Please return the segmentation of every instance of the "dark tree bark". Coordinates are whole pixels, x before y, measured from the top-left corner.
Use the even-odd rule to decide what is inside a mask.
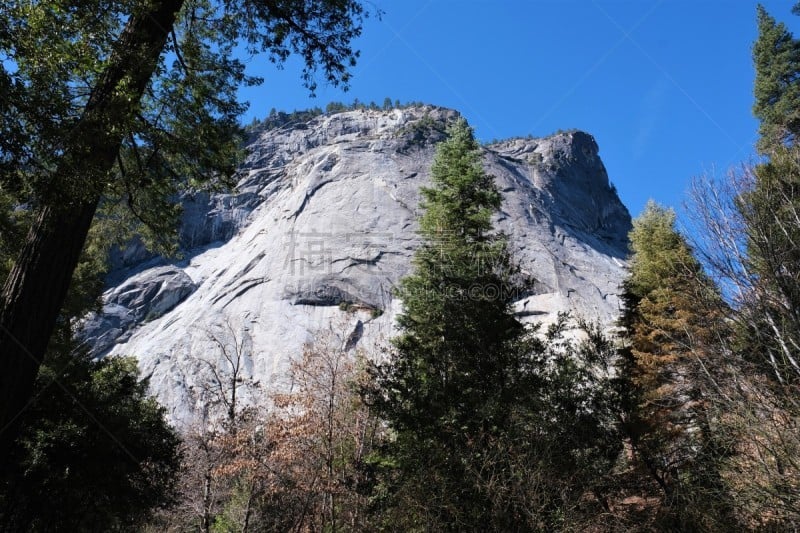
[[[125,126],[133,115],[153,73],[184,0],[143,1],[144,8],[133,14],[119,38],[107,67],[94,88],[81,118],[67,141],[63,156],[45,194],[31,230],[0,295],[0,459],[0,465],[5,465],[7,455],[19,432],[19,416],[30,400],[35,379],[55,326],[99,201],[121,146]]]

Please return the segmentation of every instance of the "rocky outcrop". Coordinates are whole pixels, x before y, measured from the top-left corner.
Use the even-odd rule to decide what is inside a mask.
[[[291,358],[322,329],[341,329],[342,344],[348,348],[389,339],[400,304],[393,296],[393,287],[411,268],[411,258],[418,243],[419,187],[427,185],[436,142],[444,138],[445,125],[457,117],[456,111],[426,106],[386,111],[362,110],[318,117],[310,121],[256,134],[249,146],[236,191],[230,194],[197,195],[187,199],[181,236],[185,259],[176,263],[129,254],[110,277],[116,284],[106,292],[104,314],[88,319],[84,335],[97,354],[135,355],[157,396],[171,408],[173,419],[181,424],[191,418],[192,392],[202,385],[196,369],[198,357],[216,357],[207,332],[222,323],[236,323],[228,332],[245,331],[252,346],[248,376],[266,388],[276,385]],[[569,311],[610,324],[617,317],[630,217],[609,182],[593,137],[578,130],[539,139],[515,139],[486,146],[483,161],[505,196],[502,212],[496,217],[496,227],[509,235],[513,253],[523,269],[537,280],[532,291],[517,302],[518,316],[527,321],[550,321],[559,311]]]
[[[148,269],[127,279],[118,286],[107,291],[104,295],[103,312],[99,314],[93,313],[88,316],[82,325],[83,335],[94,353],[101,354],[111,348],[115,343],[126,342],[135,327],[164,315],[170,311],[195,290],[196,286],[188,275],[182,270],[174,266],[161,266]]]

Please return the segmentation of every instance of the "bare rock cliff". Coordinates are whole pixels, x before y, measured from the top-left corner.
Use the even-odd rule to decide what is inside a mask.
[[[153,390],[179,424],[190,422],[203,359],[218,350],[213,340],[221,325],[247,345],[244,374],[267,389],[280,381],[291,358],[331,324],[345,325],[347,347],[390,338],[401,304],[393,296],[392,288],[410,269],[410,260],[420,239],[416,235],[420,186],[427,185],[436,142],[444,138],[445,125],[457,116],[456,111],[426,106],[386,111],[362,110],[321,116],[305,122],[253,134],[234,194],[199,194],[185,199],[181,239],[185,259],[176,263],[150,257],[136,245],[115,257],[103,315],[87,317],[83,335],[97,354],[135,355]],[[523,320],[549,322],[559,311],[569,311],[611,325],[618,315],[630,216],[611,186],[592,135],[575,130],[545,138],[513,139],[484,147],[485,169],[494,176],[505,200],[495,225],[509,236],[515,258],[536,281],[533,292],[516,303]]]

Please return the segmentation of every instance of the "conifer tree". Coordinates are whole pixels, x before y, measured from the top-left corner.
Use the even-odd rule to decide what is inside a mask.
[[[395,341],[399,351],[407,356],[409,367],[396,369],[403,378],[404,392],[413,396],[417,407],[424,407],[424,412],[407,411],[408,422],[418,424],[421,416],[431,422],[449,418],[454,425],[496,425],[504,415],[493,400],[496,385],[502,385],[509,365],[503,359],[510,356],[507,344],[520,338],[524,330],[509,308],[512,270],[504,236],[491,233],[491,215],[500,207],[501,199],[491,177],[486,175],[481,166],[479,147],[466,123],[462,120],[450,130],[450,139],[441,145],[432,169],[433,188],[423,189],[425,215],[420,220],[421,234],[427,239],[414,258],[415,273],[403,280],[399,294],[406,308],[398,323],[405,334]],[[467,404],[456,412],[448,398],[459,395]]]
[[[419,223],[424,241],[414,258],[414,273],[403,280],[398,291],[405,308],[398,320],[402,333],[394,342],[397,354],[382,370],[378,411],[396,431],[396,439],[387,456],[403,480],[397,484],[422,496],[404,498],[419,505],[410,512],[417,517],[417,526],[427,523],[460,527],[476,523],[466,517],[480,511],[466,476],[469,448],[480,449],[476,440],[487,439],[501,432],[515,393],[515,373],[521,369],[520,350],[514,345],[522,340],[524,329],[511,312],[509,293],[512,270],[504,236],[492,233],[491,215],[500,207],[501,197],[492,179],[482,169],[480,148],[463,118],[449,129],[449,139],[440,144],[431,170],[433,187],[422,189],[424,214]],[[393,497],[402,497],[402,488]]]
[[[800,44],[783,23],[778,23],[760,4],[757,9],[758,23],[758,38],[753,47],[753,57],[756,74],[754,87],[755,101],[753,108],[754,115],[760,120],[760,139],[757,146],[761,152],[768,152],[773,148],[787,142],[795,143],[795,137],[800,130]]]
[[[510,257],[505,236],[493,230],[491,218],[501,205],[501,197],[492,179],[482,168],[481,149],[463,118],[449,129],[449,138],[439,145],[432,169],[433,187],[422,189],[424,213],[419,223],[423,241],[414,258],[414,273],[402,280],[399,290],[405,308],[398,321],[402,334],[394,340],[395,356],[378,370],[378,389],[372,400],[395,434],[378,461],[389,471],[382,487],[390,527],[408,530],[530,530],[552,527],[565,516],[566,501],[575,502],[586,488],[588,479],[616,453],[607,426],[599,421],[607,409],[599,386],[585,386],[594,375],[562,340],[563,320],[538,337],[516,319],[511,306],[515,296],[525,288]]]
[[[718,475],[718,451],[709,423],[702,391],[702,360],[705,355],[703,346],[708,346],[717,330],[720,314],[716,311],[719,298],[685,240],[675,228],[675,213],[650,201],[640,217],[635,220],[630,236],[632,253],[629,277],[624,284],[623,298],[625,307],[621,321],[627,330],[627,345],[620,360],[623,391],[626,401],[625,431],[641,463],[663,491],[665,508],[665,524],[669,527],[711,530],[728,514]]]
[[[449,139],[440,145],[432,168],[433,187],[422,189],[424,214],[419,223],[424,242],[414,257],[414,273],[403,280],[399,290],[405,309],[398,321],[403,334],[395,340],[397,355],[385,370],[381,387],[386,396],[379,409],[398,435],[390,457],[404,477],[414,479],[423,498],[431,498],[429,508],[414,510],[432,523],[457,525],[475,502],[466,483],[465,460],[468,447],[501,431],[515,392],[515,371],[520,371],[520,350],[513,345],[521,341],[525,331],[510,311],[511,266],[503,236],[492,233],[491,216],[501,205],[501,197],[492,179],[482,168],[479,147],[468,124],[462,119],[449,130]],[[437,501],[436,493],[448,496]]]
[[[742,351],[750,360],[758,360],[781,384],[800,378],[800,259],[797,252],[800,242],[797,217],[800,206],[800,153],[795,138],[800,128],[800,41],[796,40],[783,23],[779,23],[760,5],[758,11],[759,36],[753,48],[756,75],[754,87],[755,99],[754,112],[760,123],[758,147],[769,159],[754,167],[752,189],[741,194],[737,206],[745,224],[747,236],[747,256],[745,268],[752,273],[753,288],[742,311]]]

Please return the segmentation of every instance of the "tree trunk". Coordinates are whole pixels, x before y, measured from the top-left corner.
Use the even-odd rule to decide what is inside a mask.
[[[207,468],[204,479],[203,506],[203,513],[201,523],[201,531],[204,533],[209,533],[212,520],[212,481],[211,468],[210,464]]]
[[[98,203],[119,152],[126,125],[134,114],[153,73],[184,0],[142,1],[143,8],[132,14],[116,45],[106,68],[94,88],[81,117],[66,144],[63,157],[50,179],[51,187],[42,195],[40,208],[24,245],[0,294],[0,455],[2,464],[19,432],[19,417],[31,398],[34,381],[59,315]]]

